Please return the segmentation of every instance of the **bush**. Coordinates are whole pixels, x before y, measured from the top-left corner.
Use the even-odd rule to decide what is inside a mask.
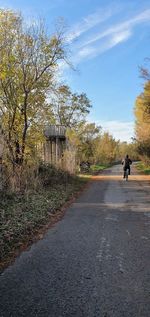
[[[41,163],[39,166],[38,172],[39,174],[39,179],[40,183],[43,187],[54,184],[63,184],[70,181],[71,177],[70,173],[59,168],[56,168],[55,166],[51,164],[47,164]]]

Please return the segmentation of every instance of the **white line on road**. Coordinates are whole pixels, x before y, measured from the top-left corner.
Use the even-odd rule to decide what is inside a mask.
[[[103,253],[105,246],[106,242],[106,238],[104,237],[102,237],[101,242],[100,248],[96,256],[96,259],[97,257],[100,262],[101,262],[103,257],[103,255],[104,251]]]

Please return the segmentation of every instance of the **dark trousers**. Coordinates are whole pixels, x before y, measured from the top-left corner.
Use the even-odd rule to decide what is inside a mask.
[[[128,175],[130,175],[130,166],[128,167],[124,167],[124,174],[123,178],[125,178],[126,171],[128,168],[129,173],[128,171]]]

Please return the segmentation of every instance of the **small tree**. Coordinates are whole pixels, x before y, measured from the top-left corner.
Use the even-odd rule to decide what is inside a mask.
[[[73,93],[69,87],[69,86],[65,85],[61,85],[55,89],[55,95],[53,99],[52,106],[55,118],[57,123],[73,129],[78,130],[79,125],[84,122],[85,122],[85,118],[89,112],[91,105],[89,100],[85,93],[77,94],[78,93]]]
[[[78,149],[78,160],[79,162],[84,161],[89,161],[92,163],[96,162],[95,161],[95,140],[100,136],[101,132],[101,127],[96,125],[95,123],[87,123],[87,122],[85,123],[80,125],[78,132],[78,134],[80,142]]]

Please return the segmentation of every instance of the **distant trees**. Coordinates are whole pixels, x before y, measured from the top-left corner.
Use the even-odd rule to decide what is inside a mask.
[[[76,163],[78,164],[83,161],[88,161],[92,164],[99,164],[110,165],[116,162],[120,161],[128,154],[133,160],[137,160],[138,156],[137,151],[137,145],[135,141],[129,144],[127,142],[123,142],[115,140],[113,136],[107,132],[103,132],[102,127],[98,126],[94,123],[90,123],[84,122],[86,123],[81,123],[76,131],[72,129],[68,131],[68,136],[69,142],[72,146],[71,152],[76,151],[74,152],[76,159]],[[71,153],[70,156],[71,157]]]
[[[115,162],[116,161],[121,159],[119,148],[120,144],[120,142],[115,140],[112,135],[111,135],[107,132],[103,132],[101,127],[96,125],[95,123],[85,123],[80,126],[77,133],[76,134],[76,144],[78,144],[77,149],[77,162],[79,163],[83,161],[88,161],[92,164],[98,164],[96,163],[102,164],[109,165]]]
[[[134,160],[138,160],[139,158],[137,151],[137,144],[135,140],[133,140],[132,143],[123,142],[119,142],[119,146],[118,147],[119,153],[118,157],[122,158],[121,159],[125,157],[128,154],[131,159]]]
[[[94,157],[96,162],[100,162],[103,164],[111,164],[116,161],[117,157],[118,150],[118,146],[119,142],[114,139],[112,135],[111,136],[108,132],[104,132],[102,135],[97,138],[96,138],[94,146],[95,148],[95,157]]]

